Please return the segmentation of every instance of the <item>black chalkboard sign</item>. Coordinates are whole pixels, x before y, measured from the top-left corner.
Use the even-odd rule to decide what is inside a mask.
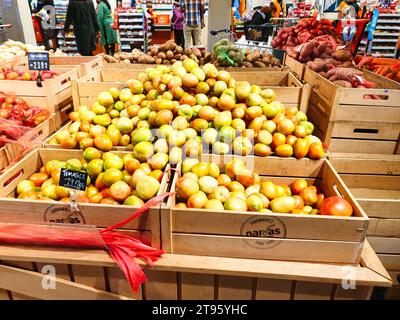
[[[78,190],[85,191],[87,182],[88,174],[85,172],[75,171],[67,169],[62,168],[61,170],[60,179],[59,185],[64,187],[73,189]]]
[[[44,70],[50,70],[49,53],[47,52],[29,52],[28,55],[28,66],[29,70],[35,70],[39,71]]]

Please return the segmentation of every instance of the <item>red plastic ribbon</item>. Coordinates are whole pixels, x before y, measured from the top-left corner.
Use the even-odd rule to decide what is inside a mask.
[[[149,208],[158,204],[167,197],[174,194],[173,192],[168,192],[151,199],[141,208],[128,218],[99,232],[97,228],[93,226],[83,226],[77,227],[55,224],[30,224],[8,223],[0,223],[0,243],[4,243],[20,245],[35,245],[65,247],[97,249],[107,250],[125,275],[133,291],[137,292],[141,284],[145,282],[147,278],[143,271],[134,258],[139,258],[149,265],[152,265],[164,252],[144,244],[141,240],[113,231],[116,229],[122,227],[134,219],[146,212]]]

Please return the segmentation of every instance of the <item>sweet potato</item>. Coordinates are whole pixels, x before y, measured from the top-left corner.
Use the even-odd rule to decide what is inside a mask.
[[[348,50],[344,50],[338,50],[333,53],[332,57],[337,60],[340,61],[350,61],[352,60],[352,56],[350,52]]]

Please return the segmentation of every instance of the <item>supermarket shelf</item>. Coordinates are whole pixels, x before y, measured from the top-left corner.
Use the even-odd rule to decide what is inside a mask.
[[[389,47],[379,46],[373,46],[372,49],[375,50],[392,50],[396,49],[396,46]]]
[[[378,15],[380,16],[378,17],[389,18],[400,18],[400,14],[392,13],[394,14],[383,13]]]
[[[128,17],[126,16],[135,17],[140,16],[141,18],[142,14],[143,13],[126,13],[120,12],[119,11],[118,16]]]
[[[398,39],[373,39],[373,42],[376,43],[385,43],[390,42],[397,43],[398,41]]]
[[[376,33],[375,34],[375,35],[382,36],[397,37],[399,37],[400,33],[388,33],[382,32],[378,32]]]
[[[387,57],[391,58],[392,56],[392,58],[396,55],[393,53],[387,53],[375,52],[371,52],[371,55],[382,57]]]
[[[391,30],[398,31],[399,29],[399,27],[393,26],[380,26],[378,24],[375,30]]]
[[[120,24],[119,29],[136,30],[143,30],[143,26],[139,25],[121,25]]]
[[[379,18],[377,24],[383,23],[396,24],[400,24],[400,20],[388,20],[382,19],[381,21]]]

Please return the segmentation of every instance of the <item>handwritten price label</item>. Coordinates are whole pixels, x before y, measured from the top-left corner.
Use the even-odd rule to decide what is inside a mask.
[[[85,172],[75,171],[63,168],[62,170],[61,168],[60,180],[59,185],[64,187],[69,188],[76,190],[85,191],[87,183],[88,174]]]

